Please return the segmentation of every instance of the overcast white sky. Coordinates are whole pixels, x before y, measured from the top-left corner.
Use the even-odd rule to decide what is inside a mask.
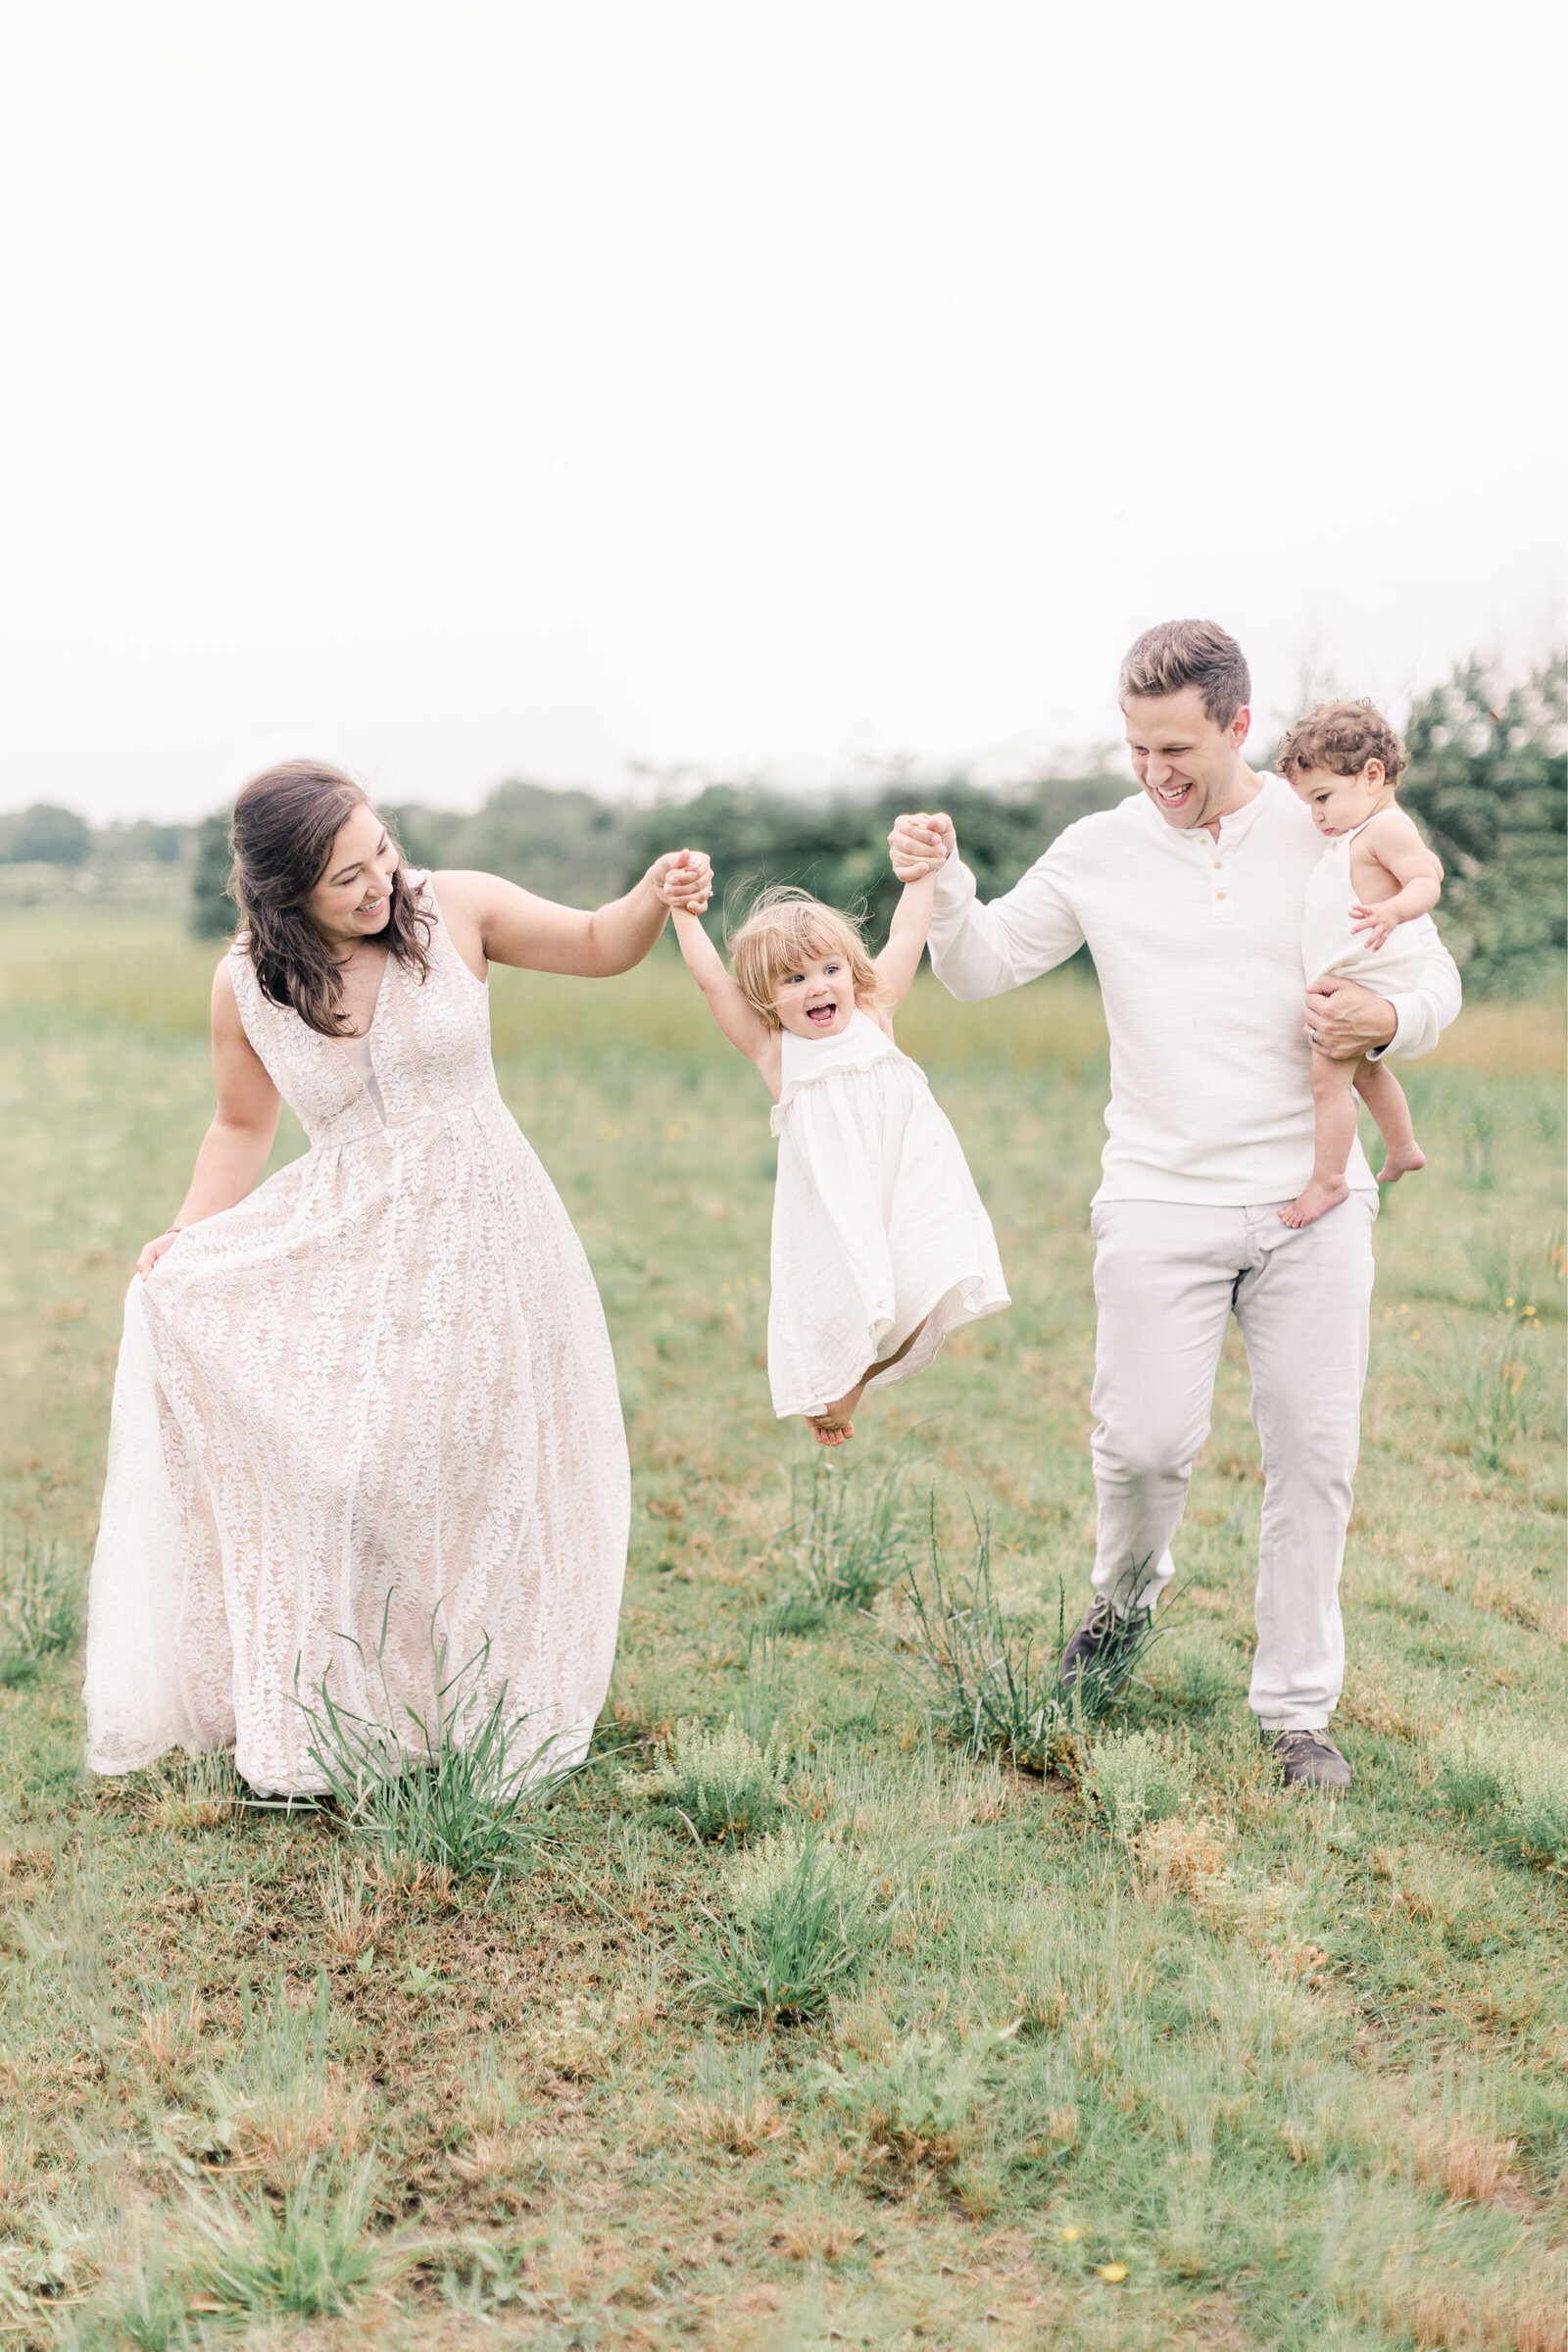
[[[1559,9],[1541,0],[1057,5],[1054,0],[2,0],[0,151],[8,323],[0,394],[0,808],[48,797],[100,816],[199,814],[269,759],[310,749],[348,764],[384,797],[468,806],[507,773],[623,790],[634,762],[820,777],[894,757],[999,771],[1047,748],[1111,737],[1117,658],[1138,628],[1177,612],[1211,613],[1242,636],[1267,717],[1292,710],[1303,672],[1396,701],[1474,647],[1523,664],[1557,634],[1563,593]]]

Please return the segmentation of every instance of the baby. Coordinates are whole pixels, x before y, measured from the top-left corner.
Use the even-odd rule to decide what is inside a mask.
[[[820,1444],[836,1446],[854,1434],[853,1414],[864,1389],[903,1380],[929,1364],[950,1330],[1009,1304],[991,1225],[952,1126],[931,1097],[924,1074],[894,1043],[892,1016],[910,987],[924,948],[934,894],[934,869],[904,889],[885,950],[873,960],[852,919],[797,890],[766,891],[729,942],[734,974],[726,970],[695,912],[670,901],[681,952],[723,1034],[755,1064],[775,1102],[770,1121],[779,1146],[771,1251],[768,1370],[776,1414],[805,1416]]]
[[[1386,996],[1418,979],[1432,944],[1431,910],[1439,901],[1444,868],[1396,800],[1397,780],[1408,760],[1403,744],[1369,702],[1343,700],[1320,705],[1295,725],[1281,746],[1275,763],[1309,809],[1328,846],[1308,880],[1302,921],[1302,955],[1307,984],[1332,971]],[[1388,1147],[1379,1182],[1390,1183],[1424,1166],[1403,1090],[1384,1061],[1332,1058],[1313,1051],[1311,1068],[1315,1122],[1312,1179],[1295,1201],[1279,1212],[1287,1226],[1303,1227],[1348,1197],[1346,1170],[1355,1132],[1355,1094],[1367,1105]]]

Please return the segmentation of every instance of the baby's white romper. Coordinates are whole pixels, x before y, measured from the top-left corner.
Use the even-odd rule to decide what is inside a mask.
[[[931,1095],[923,1072],[858,1007],[842,1034],[816,1040],[782,1034],[782,1088],[770,1121],[780,1151],[772,1231],[768,1365],[774,1407],[780,1417],[817,1413],[846,1393],[872,1363],[893,1352],[923,1318],[925,1326],[907,1354],[869,1385],[892,1385],[928,1365],[950,1330],[1009,1304],[991,1224],[953,1128]]]
[[[1350,846],[1362,826],[1329,840],[1320,860],[1308,876],[1303,905],[1301,942],[1304,976],[1308,983],[1327,972],[1351,979],[1383,995],[1410,993],[1420,988],[1433,948],[1437,945],[1436,929],[1429,914],[1396,925],[1381,949],[1374,951],[1352,927],[1350,909],[1358,901],[1350,876]]]

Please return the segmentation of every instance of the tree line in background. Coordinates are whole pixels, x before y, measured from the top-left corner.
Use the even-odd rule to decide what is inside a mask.
[[[939,788],[897,780],[868,793],[815,799],[753,785],[711,784],[684,802],[640,808],[517,780],[500,785],[471,815],[408,804],[385,808],[413,864],[489,869],[568,905],[594,906],[629,887],[659,850],[684,841],[710,854],[721,885],[709,922],[714,929],[763,882],[797,883],[837,906],[863,907],[874,936],[883,937],[899,891],[887,863],[886,835],[894,815],[913,800],[949,809],[983,898],[1007,889],[1069,822],[1125,797],[1129,781],[1108,771],[1078,777],[1046,776],[1005,790],[987,790],[957,776]],[[1474,994],[1530,994],[1562,974],[1565,950],[1568,661],[1561,655],[1506,692],[1474,661],[1415,703],[1404,727],[1411,760],[1400,797],[1425,829],[1447,869],[1439,921]],[[194,829],[144,823],[93,831],[73,811],[39,804],[0,822],[0,860],[81,864],[89,856],[176,861],[192,852],[192,923],[206,937],[231,932],[236,913],[224,891],[229,861],[226,813],[216,813]]]

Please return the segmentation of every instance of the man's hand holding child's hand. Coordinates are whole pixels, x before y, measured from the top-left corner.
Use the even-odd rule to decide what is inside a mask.
[[[955,826],[951,817],[943,813],[914,812],[899,815],[889,836],[890,858],[896,879],[907,885],[941,869],[956,847]]]

